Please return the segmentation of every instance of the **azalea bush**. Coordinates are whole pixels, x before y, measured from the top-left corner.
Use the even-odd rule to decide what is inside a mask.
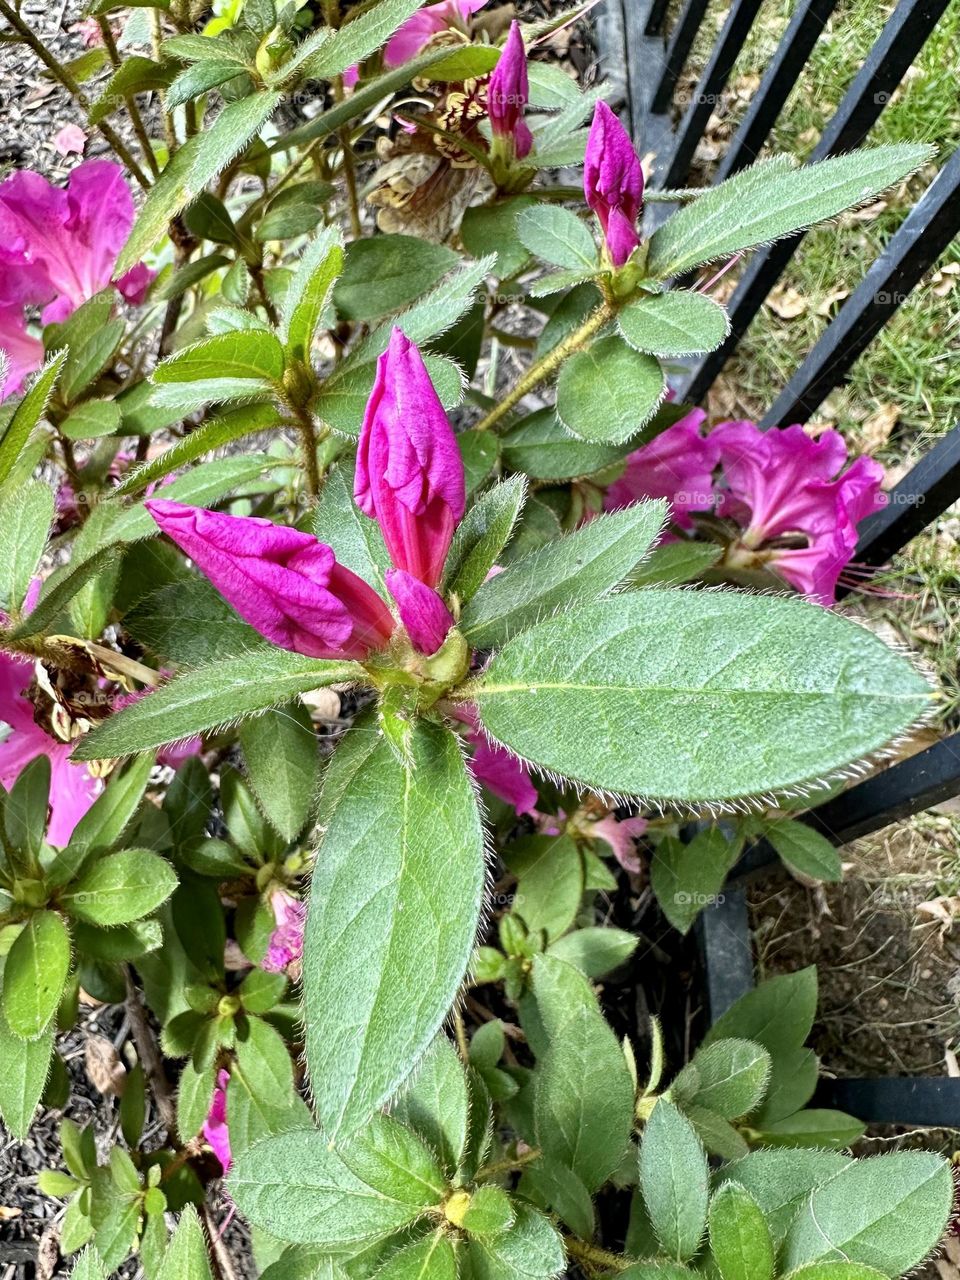
[[[602,88],[585,92],[550,55],[553,34],[582,15],[521,23],[481,0],[230,4],[92,5],[83,57],[65,66],[5,0],[7,30],[87,114],[58,145],[87,151],[62,187],[24,171],[0,182],[0,345],[5,355],[0,432],[0,782],[1,1116],[23,1140],[39,1107],[70,1110],[71,1077],[60,1052],[82,1005],[123,1005],[132,1040],[114,1072],[120,1137],[61,1119],[62,1164],[40,1175],[41,1190],[65,1201],[58,1240],[83,1280],[111,1275],[133,1255],[148,1280],[226,1276],[224,1219],[241,1214],[267,1280],[549,1280],[554,1277],[876,1280],[910,1271],[938,1244],[952,1215],[953,1182],[946,1162],[920,1150],[855,1160],[856,1118],[814,1107],[816,974],[810,969],[767,981],[724,1014],[683,1062],[655,1020],[615,1031],[603,1010],[604,981],[636,961],[637,935],[608,922],[613,906],[649,884],[670,927],[686,934],[749,842],[766,838],[805,881],[839,879],[837,850],[797,817],[930,714],[935,693],[913,664],[834,608],[864,518],[883,504],[881,469],[833,433],[715,422],[671,393],[678,361],[718,346],[729,324],[711,289],[730,258],[872,199],[928,161],[925,146],[878,146],[802,168],[775,157],[703,192],[673,193],[678,210],[645,236],[643,169]]]

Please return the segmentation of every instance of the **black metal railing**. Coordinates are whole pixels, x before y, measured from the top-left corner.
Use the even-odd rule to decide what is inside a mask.
[[[759,0],[734,0],[688,101],[677,102],[677,92],[710,0],[687,0],[667,31],[668,0],[606,0],[603,51],[612,68],[624,67],[625,114],[642,155],[653,156],[649,190],[685,187],[695,151],[758,14]],[[960,230],[960,150],[947,158],[933,181],[779,395],[762,423],[767,427],[805,421],[845,379],[854,364]],[[802,817],[838,846],[960,794],[960,734],[956,734],[873,776]],[[948,0],[899,0],[812,152],[811,162],[861,146],[946,9]],[[732,873],[719,901],[704,911],[698,924],[698,941],[705,975],[707,1014],[712,1022],[755,982],[745,887],[751,879],[775,873],[781,865],[772,848],[762,841],[749,849]],[[890,494],[887,505],[863,525],[855,562],[879,568],[960,498],[960,428],[958,424],[931,449]],[[799,0],[777,49],[713,176],[718,182],[754,161],[759,155],[836,5],[836,0]],[[817,1094],[817,1103],[847,1109],[865,1120],[960,1127],[960,1079],[893,1078],[824,1080]],[[732,331],[724,344],[692,368],[678,392],[681,399],[699,403],[726,364],[804,237],[801,232],[752,254],[727,305]],[[650,202],[647,216],[655,227],[673,210],[670,203]]]

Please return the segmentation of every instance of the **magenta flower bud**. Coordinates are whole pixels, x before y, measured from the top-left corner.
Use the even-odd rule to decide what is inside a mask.
[[[378,360],[376,380],[367,406],[359,440],[355,480],[355,499],[362,512],[378,521],[393,564],[432,588],[438,584],[454,530],[465,511],[465,482],[463,465],[457,442],[418,349],[398,328],[394,328],[386,351]]]
[[[522,160],[529,154],[533,144],[532,135],[524,119],[524,110],[529,99],[529,88],[526,55],[519,24],[515,20],[490,80],[487,93],[488,114],[494,136],[510,140],[515,157]]]
[[[441,646],[454,623],[454,619],[438,593],[407,572],[392,568],[385,576],[387,586],[397,605],[400,618],[415,648],[427,656],[432,656]]]
[[[622,267],[640,243],[637,223],[641,209],[644,183],[642,169],[632,142],[616,115],[605,102],[599,101],[596,107],[587,145],[584,174],[584,189],[587,202],[601,223],[609,255],[614,267]]]
[[[333,550],[307,533],[273,524],[266,519],[232,516],[159,499],[144,503],[161,530],[181,548],[246,622],[277,646],[315,658],[360,659],[387,645],[395,625],[386,603],[359,577],[337,562]]]

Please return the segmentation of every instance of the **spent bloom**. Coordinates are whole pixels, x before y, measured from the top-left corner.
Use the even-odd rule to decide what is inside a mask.
[[[212,1101],[202,1128],[203,1135],[220,1164],[224,1175],[228,1173],[232,1163],[232,1158],[227,1120],[227,1088],[230,1076],[226,1069],[221,1069],[218,1073]]]
[[[496,67],[491,75],[487,96],[487,110],[495,141],[502,140],[512,158],[523,159],[530,153],[533,143],[532,134],[524,119],[524,110],[529,99],[529,87],[526,54],[519,24],[514,21]]]
[[[230,516],[155,498],[145,504],[159,528],[181,548],[246,622],[277,646],[313,657],[361,659],[388,644],[394,625],[389,609],[373,589],[349,569],[339,564],[332,549],[305,532],[279,526],[262,518]]]
[[[24,306],[41,306],[41,324],[64,321],[77,307],[110,284],[115,263],[132,227],[135,209],[120,166],[104,160],[90,160],[74,168],[64,189],[52,185],[36,172],[17,171],[0,184],[0,348],[6,352],[12,365],[2,391],[6,396],[21,389],[26,374],[39,366],[42,359],[42,345],[25,331]],[[153,273],[141,263],[118,280],[116,287],[128,301],[141,302]]]
[[[74,153],[82,156],[87,140],[87,134],[77,124],[68,124],[61,128],[54,137],[54,147],[62,157]]]
[[[271,894],[270,903],[276,925],[270,936],[267,952],[261,967],[268,972],[283,972],[293,961],[299,961],[302,955],[306,911],[303,903],[281,888],[275,888]]]
[[[438,585],[455,528],[465,511],[465,478],[460,452],[452,429],[416,345],[394,327],[387,350],[379,358],[375,383],[366,411],[359,439],[354,495],[360,510],[380,524],[392,564],[433,589]]]
[[[609,511],[646,497],[665,497],[671,504],[673,523],[683,529],[693,528],[691,513],[713,511],[739,528],[720,565],[737,571],[768,569],[819,603],[832,604],[838,579],[856,549],[858,524],[883,505],[881,465],[862,456],[845,469],[848,449],[839,433],[829,429],[813,440],[800,425],[763,430],[749,421],[725,421],[703,436],[700,429],[706,415],[697,409],[629,456],[624,474],[607,492],[605,504]]]
[[[434,36],[450,28],[466,29],[472,15],[487,4],[487,0],[443,0],[439,3],[425,6],[420,9],[401,26],[388,42],[384,51],[384,61],[388,67],[398,66],[416,56],[430,41]]]
[[[644,183],[641,165],[631,139],[615,114],[605,102],[599,101],[596,107],[587,145],[584,172],[584,190],[587,203],[597,216],[602,228],[609,257],[614,267],[621,268],[641,242],[637,224],[642,206]]]

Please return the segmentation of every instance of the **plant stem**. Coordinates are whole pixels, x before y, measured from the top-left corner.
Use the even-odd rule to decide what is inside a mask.
[[[290,406],[296,417],[301,439],[308,493],[311,499],[315,500],[319,497],[322,481],[317,458],[318,441],[315,423],[309,409],[292,403]]]
[[[463,1018],[459,1010],[454,1010],[453,1015],[454,1028],[456,1041],[459,1053],[464,1066],[469,1065],[469,1045]]]
[[[129,965],[123,965],[126,990],[125,1004],[136,1049],[146,1077],[152,1089],[160,1117],[169,1135],[175,1140],[177,1131],[176,1106],[172,1089],[167,1078],[158,1046],[147,1020]]]
[[[66,68],[57,61],[17,12],[4,0],[0,0],[0,13],[59,83],[63,85],[75,100],[82,105],[83,97],[79,84]],[[106,121],[101,121],[97,128],[140,186],[147,190],[151,184],[135,159],[121,139]]]
[[[163,34],[160,11],[155,8],[151,10],[151,42],[154,59],[158,62],[162,61],[161,46]],[[172,114],[163,104],[162,111],[163,127],[169,155],[171,159],[178,147],[175,127]]]
[[[488,1179],[501,1174],[515,1171],[535,1161],[541,1157],[542,1153],[541,1149],[535,1148],[512,1159],[504,1159],[486,1166],[478,1173],[478,1178]]]
[[[620,1255],[583,1241],[574,1236],[564,1235],[564,1242],[568,1254],[578,1262],[585,1264],[592,1271],[604,1271],[611,1270],[619,1272],[625,1271],[631,1264],[629,1260]]]
[[[222,1239],[221,1231],[217,1229],[209,1206],[205,1202],[201,1207],[201,1214],[208,1239],[209,1247],[208,1251],[215,1273],[220,1280],[238,1280],[237,1273],[233,1265],[232,1259]]]
[[[263,275],[263,269],[261,265],[248,264],[249,273],[257,290],[257,294],[271,324],[276,328],[279,324],[279,316],[273,303],[268,296]]]
[[[159,176],[160,171],[150,139],[136,101],[135,94],[124,94],[124,101],[145,160],[154,178]],[[98,17],[97,21],[112,65],[117,69],[121,64],[121,60],[108,19],[104,17]]]
[[[491,429],[511,412],[520,401],[554,373],[568,357],[580,349],[614,317],[615,309],[609,301],[604,301],[579,328],[569,335],[543,357],[532,365],[504,400],[486,415],[474,429],[480,431]]]

